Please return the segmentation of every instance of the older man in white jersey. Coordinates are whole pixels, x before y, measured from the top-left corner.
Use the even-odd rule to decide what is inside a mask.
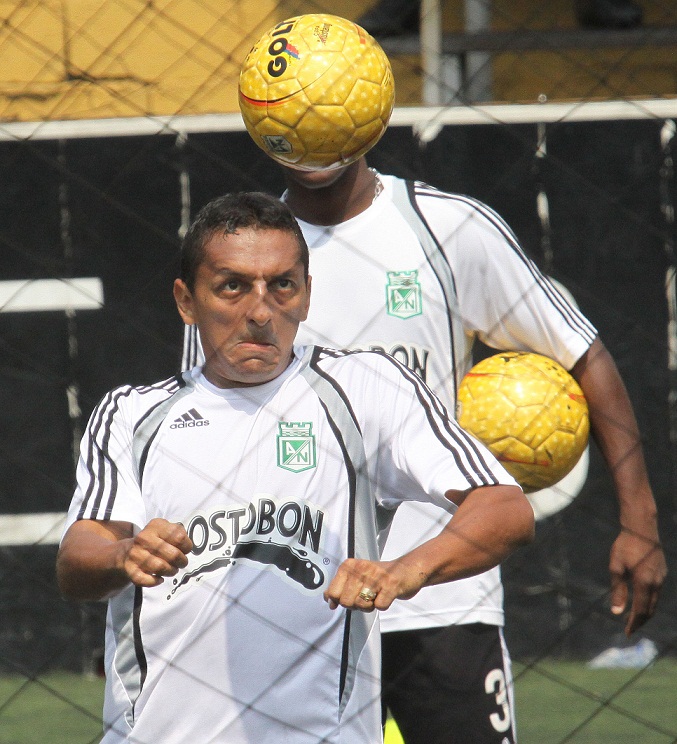
[[[105,743],[183,744],[187,742],[372,744],[380,741],[380,637],[376,609],[387,611],[394,601],[415,597],[423,586],[460,579],[493,566],[533,535],[533,511],[521,490],[484,447],[457,426],[427,386],[404,366],[384,354],[293,346],[299,323],[307,318],[310,296],[307,245],[288,207],[264,194],[236,194],[217,199],[201,211],[184,239],[181,272],[173,291],[182,320],[199,328],[206,362],[180,376],[147,386],[123,386],[106,395],[92,415],[82,442],[76,488],[57,560],[59,584],[64,595],[76,599],[109,599],[106,645]],[[377,545],[398,505],[410,500],[433,503],[454,516],[440,533],[405,555],[381,562]]]

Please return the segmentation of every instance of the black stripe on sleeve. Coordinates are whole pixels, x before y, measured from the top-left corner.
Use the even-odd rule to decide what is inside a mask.
[[[376,350],[339,351],[318,347],[313,355],[313,369],[332,384],[349,406],[347,398],[336,381],[318,366],[324,358],[339,358],[343,356],[364,355],[377,355],[385,359],[395,367],[406,381],[413,386],[416,396],[424,411],[432,431],[438,440],[452,455],[459,470],[473,487],[498,484],[498,479],[485,459],[484,452],[478,445],[477,441],[461,428],[448,413],[444,405],[428,386],[412,371],[395,359],[384,352]]]
[[[448,413],[444,405],[428,386],[414,373],[395,359],[380,352],[365,352],[379,354],[396,368],[405,380],[413,386],[416,396],[424,411],[432,431],[443,446],[452,454],[459,469],[472,486],[495,485],[499,482],[474,438],[467,434]],[[466,466],[466,462],[471,466],[472,471]],[[460,453],[464,454],[465,460],[461,457]]]
[[[95,410],[91,418],[87,435],[87,450],[86,467],[89,474],[89,480],[82,503],[78,512],[77,519],[109,519],[118,490],[118,467],[109,453],[109,447],[113,421],[119,409],[120,401],[134,393],[143,395],[164,390],[169,396],[179,387],[176,377],[156,385],[135,387],[125,386],[109,392],[102,400]],[[105,498],[105,507],[103,512],[100,511]]]
[[[87,469],[89,473],[89,481],[81,507],[78,514],[78,519],[87,518],[95,519],[106,482],[105,470],[106,462],[106,457],[97,441],[106,420],[110,420],[109,411],[112,407],[112,414],[117,410],[118,397],[123,394],[125,389],[109,392],[96,409],[89,427],[87,462]]]
[[[569,326],[590,344],[595,340],[597,334],[594,328],[582,314],[575,312],[571,305],[542,273],[533,261],[526,256],[515,234],[505,221],[493,210],[485,204],[471,197],[441,192],[416,182],[416,195],[457,202],[467,205],[480,215],[500,233],[519,259],[525,266],[534,280],[551,302],[554,308],[562,317]],[[422,219],[431,233],[430,227],[421,214]]]

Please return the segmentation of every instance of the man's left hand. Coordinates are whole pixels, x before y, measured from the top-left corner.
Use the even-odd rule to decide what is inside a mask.
[[[627,608],[630,591],[632,592],[632,600],[624,631],[628,637],[654,615],[661,588],[667,572],[666,560],[658,538],[651,540],[624,528],[612,546],[609,567],[611,578],[611,612],[617,615],[622,614]]]

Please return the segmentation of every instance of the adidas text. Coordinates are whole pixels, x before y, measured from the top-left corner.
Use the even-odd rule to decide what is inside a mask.
[[[170,426],[171,429],[187,428],[209,425],[209,421],[203,418],[201,414],[194,408],[192,408],[174,420],[174,421]]]
[[[176,422],[171,424],[169,428],[173,429],[185,428],[207,426],[210,424],[209,420],[202,420],[193,421],[195,420]]]

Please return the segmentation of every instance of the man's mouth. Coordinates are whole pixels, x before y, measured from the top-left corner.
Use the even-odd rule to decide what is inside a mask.
[[[272,341],[263,339],[243,339],[238,343],[245,346],[268,347],[274,346],[274,343]]]

